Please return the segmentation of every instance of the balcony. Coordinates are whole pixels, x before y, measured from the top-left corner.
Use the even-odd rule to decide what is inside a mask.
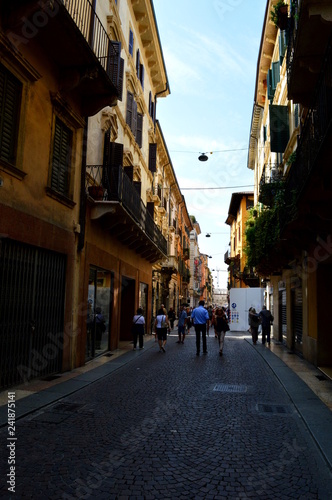
[[[90,194],[89,199],[91,203],[91,219],[102,223],[121,243],[134,250],[149,262],[165,259],[167,255],[167,242],[143,202],[139,193],[122,167],[105,168],[101,165],[86,165],[86,190]],[[97,200],[90,195],[93,187],[100,192]]]
[[[242,275],[242,279],[245,284],[250,287],[259,287],[260,285],[259,281],[259,277],[252,267],[246,267],[248,266],[244,267]]]
[[[162,269],[164,272],[168,272],[172,274],[178,272],[178,267],[179,269],[177,257],[173,256],[168,256],[168,261],[163,263]]]
[[[0,12],[3,28],[12,44],[21,50],[23,54],[30,49],[28,42],[32,41],[38,44],[46,54],[51,63],[55,63],[60,70],[59,73],[61,92],[72,94],[80,104],[82,116],[91,116],[107,105],[116,105],[121,92],[120,73],[122,64],[120,58],[121,46],[119,42],[112,42],[109,38],[105,29],[93,8],[90,0],[12,0],[1,3]]]
[[[266,206],[271,207],[273,204],[278,193],[284,189],[284,184],[283,177],[277,170],[273,170],[268,174],[263,174],[260,181],[259,192],[259,196],[258,201]]]
[[[229,265],[231,261],[230,255],[230,251],[228,250],[224,255],[224,262]]]
[[[296,0],[291,2],[291,14],[288,31],[287,70],[288,98],[302,104],[308,108],[311,103],[312,95],[317,82],[331,34],[332,24],[332,6],[330,0],[323,0],[318,2],[315,0]]]

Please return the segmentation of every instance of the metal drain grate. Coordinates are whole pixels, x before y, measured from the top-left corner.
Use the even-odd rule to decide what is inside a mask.
[[[246,393],[247,391],[247,386],[243,385],[225,384],[216,384],[214,387],[213,391],[221,392],[234,393]]]
[[[260,413],[271,414],[285,415],[290,413],[290,409],[289,407],[285,405],[265,404],[257,404],[257,409]]]

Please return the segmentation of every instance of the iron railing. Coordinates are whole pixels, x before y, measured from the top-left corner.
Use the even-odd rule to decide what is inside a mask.
[[[117,167],[103,167],[103,165],[86,165],[86,189],[92,186],[101,186],[103,190],[102,200],[119,202],[129,213],[141,228],[152,241],[161,251],[165,255],[167,255],[167,242],[143,202],[138,191],[132,183],[130,179],[121,166]]]
[[[64,6],[81,32],[83,36],[96,56],[99,62],[117,89],[119,82],[119,65],[118,60],[120,56],[121,45],[117,42],[111,41],[103,25],[95,11],[90,0],[56,0],[59,4]]]
[[[297,35],[298,31],[297,29],[299,22],[300,12],[300,8],[298,4],[298,0],[292,0],[290,10],[290,15],[288,23],[287,34],[288,39],[287,48],[287,82],[288,87],[290,87],[290,83],[292,75],[293,64],[295,48]]]

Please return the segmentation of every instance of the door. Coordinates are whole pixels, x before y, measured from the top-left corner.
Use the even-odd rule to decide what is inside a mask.
[[[132,326],[132,320],[135,313],[135,287],[136,283],[133,279],[122,277],[121,298],[120,326],[120,341],[128,341],[132,340],[131,328]]]

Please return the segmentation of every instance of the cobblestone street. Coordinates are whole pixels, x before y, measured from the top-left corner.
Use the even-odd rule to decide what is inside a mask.
[[[192,332],[183,345],[177,344],[175,335],[169,335],[165,353],[159,353],[158,344],[150,340],[143,351],[132,352],[132,361],[110,375],[56,403],[16,422],[16,494],[17,498],[52,499],[94,498],[103,499],[201,499],[242,498],[324,500],[332,498],[331,475],[307,429],[287,394],[269,367],[251,344],[240,334],[227,334],[223,357],[219,357],[217,342],[213,336],[208,337],[208,354],[196,357],[195,340]],[[6,448],[7,429],[1,429],[2,454]],[[1,477],[5,478],[8,472],[7,455],[2,463]],[[0,492],[2,498],[11,497],[4,480]]]

